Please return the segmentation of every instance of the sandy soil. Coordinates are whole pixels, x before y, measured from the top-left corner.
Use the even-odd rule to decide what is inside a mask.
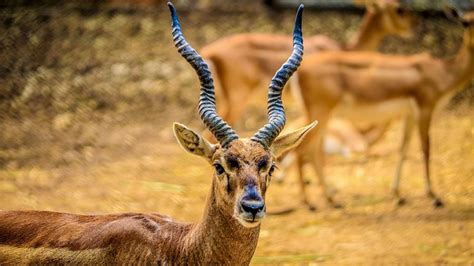
[[[200,217],[209,187],[212,170],[204,161],[187,154],[178,146],[171,132],[172,122],[176,120],[196,128],[202,128],[195,111],[198,92],[195,74],[172,46],[169,29],[169,15],[166,7],[149,11],[55,7],[44,7],[0,9],[0,32],[2,39],[0,97],[0,209],[39,209],[75,213],[160,212],[184,221],[196,221]],[[272,183],[267,196],[269,211],[297,206],[296,211],[286,215],[268,216],[264,223],[253,264],[416,264],[451,264],[474,265],[474,115],[472,81],[461,103],[453,110],[440,110],[434,118],[432,130],[432,175],[434,188],[447,205],[442,209],[434,209],[424,195],[421,152],[417,138],[412,141],[402,180],[402,192],[408,201],[404,207],[396,207],[388,193],[396,162],[398,146],[401,141],[401,124],[395,123],[384,138],[370,152],[369,156],[359,155],[350,158],[330,157],[327,166],[328,182],[337,200],[345,205],[344,209],[331,209],[323,204],[314,173],[307,171],[313,201],[319,207],[315,213],[301,207],[298,186],[293,172],[289,172],[284,184]],[[244,12],[180,12],[184,31],[189,41],[197,48],[226,35],[245,32],[290,33],[295,11],[288,10],[275,13],[250,8]],[[402,53],[430,52],[436,56],[446,57],[455,53],[461,42],[462,27],[439,16],[433,17],[425,14],[413,40],[405,41],[392,37],[384,41],[381,51]],[[326,34],[340,41],[348,40],[360,23],[361,13],[309,10],[305,11],[305,35]],[[258,128],[264,113],[263,108],[249,109],[240,124],[246,128]]]
[[[263,223],[258,247],[253,260],[253,264],[300,264],[315,263],[344,264],[474,264],[474,171],[473,110],[465,106],[452,111],[442,110],[435,118],[432,133],[432,166],[434,188],[447,205],[442,209],[433,209],[429,200],[424,197],[421,153],[416,137],[412,143],[402,180],[402,192],[408,204],[397,208],[388,195],[390,180],[394,172],[397,147],[400,140],[401,125],[395,123],[385,137],[373,148],[368,156],[360,155],[349,158],[331,157],[328,162],[329,182],[337,199],[346,206],[342,209],[334,209],[324,206],[313,174],[308,172],[313,201],[320,207],[315,213],[301,207],[297,184],[291,171],[283,184],[272,183],[267,196],[268,208],[274,210],[289,207],[300,207],[294,212],[286,215],[268,216]],[[211,169],[199,159],[185,153],[175,142],[171,133],[172,115],[159,121],[140,121],[105,125],[86,126],[94,129],[95,139],[94,145],[63,151],[62,158],[71,158],[68,163],[42,163],[35,166],[10,163],[0,171],[0,209],[42,209],[78,213],[143,212],[157,211],[185,221],[194,221],[199,219],[210,183]],[[38,145],[39,153],[50,151],[42,145]],[[191,123],[198,126],[198,120]]]

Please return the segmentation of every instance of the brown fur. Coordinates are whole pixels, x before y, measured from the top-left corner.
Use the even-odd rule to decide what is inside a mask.
[[[237,170],[240,178],[232,179],[233,197],[226,197],[218,180],[214,179],[202,220],[195,225],[176,222],[165,216],[157,214],[145,214],[135,213],[86,216],[51,212],[29,211],[8,211],[0,212],[0,245],[7,248],[0,249],[0,263],[67,263],[73,257],[77,257],[77,261],[86,261],[118,263],[169,264],[177,265],[188,264],[212,264],[233,265],[238,264],[247,265],[250,261],[258,240],[259,226],[248,228],[241,225],[234,217],[234,205],[243,185],[253,182],[259,185],[263,194],[266,189],[265,180],[255,178],[262,176],[256,174],[255,159],[269,154],[260,145],[253,142],[244,146],[239,139],[233,143],[227,151],[217,150],[213,158],[219,160],[226,154],[231,154],[237,157],[243,166]],[[36,254],[30,258],[11,254],[19,253]],[[240,179],[241,183],[235,183]]]
[[[188,152],[203,158],[215,168],[211,187],[202,218],[195,224],[180,223],[158,214],[131,213],[103,215],[79,215],[41,211],[0,211],[0,264],[152,264],[179,265],[248,265],[256,248],[260,229],[260,223],[266,214],[265,195],[274,168],[276,156],[299,145],[306,134],[314,127],[315,123],[296,131],[266,142],[265,146],[256,141],[245,139],[233,139],[223,147],[211,144],[194,131],[179,123],[174,123],[173,130],[178,143]],[[184,53],[193,52],[179,33],[180,29],[175,10],[172,4],[168,3],[172,15],[174,36],[181,40],[175,42],[178,47],[183,42],[188,50],[179,52],[194,66],[191,59]],[[210,99],[207,105],[201,98],[200,103],[213,110],[213,88],[202,83]],[[201,80],[211,78],[206,72],[208,68],[204,67],[196,71]],[[298,10],[295,31],[300,30],[302,6]],[[217,134],[221,134],[224,123],[220,123],[216,130]],[[213,117],[204,121],[208,125],[213,123]]]
[[[299,71],[299,82],[308,119],[318,119],[320,125],[306,140],[299,150],[300,161],[303,153],[309,157],[317,173],[329,204],[333,203],[332,198],[326,193],[323,170],[324,160],[324,154],[322,150],[322,135],[328,124],[329,117],[334,110],[342,110],[346,113],[356,113],[371,106],[379,106],[371,112],[367,110],[365,116],[356,119],[366,120],[378,115],[389,102],[410,100],[418,113],[417,117],[410,110],[403,115],[408,115],[397,170],[391,190],[398,199],[398,188],[399,180],[407,146],[414,123],[418,123],[420,137],[424,158],[424,163],[426,190],[427,195],[434,200],[436,206],[443,205],[433,192],[431,186],[429,167],[429,129],[433,110],[442,97],[459,88],[474,77],[474,26],[471,18],[470,25],[465,31],[463,45],[455,58],[445,60],[434,58],[427,54],[422,54],[409,56],[395,55],[386,55],[368,52],[327,52],[308,56],[303,62]],[[393,113],[401,111],[393,107],[389,112]]]
[[[240,204],[249,187],[255,187],[256,191],[263,202],[270,179],[271,170],[275,161],[275,154],[279,154],[298,145],[306,133],[316,125],[313,124],[275,140],[277,149],[266,149],[258,143],[245,139],[234,140],[226,150],[217,145],[209,144],[200,136],[183,126],[175,124],[175,133],[179,141],[187,151],[205,158],[212,164],[221,164],[226,171],[222,174],[214,173],[210,191],[202,218],[195,224],[180,223],[160,214],[129,213],[102,215],[79,215],[42,211],[0,211],[0,264],[136,264],[207,265],[211,264],[226,265],[248,265],[256,248],[262,216],[247,222]]]
[[[61,213],[27,211],[29,212],[0,212],[0,218],[4,221],[0,222],[0,248],[0,257],[0,263],[68,263],[73,256],[74,260],[83,263],[88,261],[97,263],[108,262],[112,263],[169,264],[177,265],[188,264],[248,264],[253,254],[258,238],[259,227],[251,228],[245,228],[234,219],[232,215],[218,207],[217,201],[212,195],[202,221],[195,225],[179,223],[155,214],[128,214],[89,216],[85,216]],[[22,253],[19,257],[14,253]],[[22,255],[31,255],[26,258]]]
[[[134,261],[132,256],[127,258],[124,252],[128,249],[143,250],[143,246],[150,245],[145,249],[151,253],[146,255],[148,261],[152,261],[154,249],[151,244],[154,241],[152,237],[159,229],[165,231],[170,228],[171,223],[163,220],[163,216],[152,214],[142,214],[135,213],[107,215],[78,215],[41,211],[2,211],[0,215],[0,246],[0,263],[52,263],[93,262],[97,263]],[[189,230],[190,226],[182,224],[177,231],[184,231]]]
[[[291,36],[271,34],[250,34],[246,33],[223,38],[212,43],[202,48],[201,53],[211,65],[218,90],[217,94],[220,113],[224,120],[233,125],[240,117],[247,105],[249,99],[256,95],[256,91],[267,86],[267,82],[286,59],[292,48],[291,43]],[[377,49],[379,44],[386,35],[393,34],[405,36],[409,35],[415,21],[413,16],[407,12],[399,13],[396,1],[381,0],[377,1],[365,1],[367,9],[359,29],[354,37],[347,45],[341,44],[326,36],[320,35],[309,37],[304,39],[305,51],[305,56],[319,51],[338,50],[363,50],[372,51]],[[349,139],[357,138],[365,142],[371,142],[379,137],[372,137],[366,140],[362,134],[350,134],[349,132],[359,133],[356,128],[347,128],[352,124],[345,122],[346,128],[343,128],[338,124],[330,124],[328,133],[334,136],[345,135]],[[213,138],[209,133],[206,137]]]

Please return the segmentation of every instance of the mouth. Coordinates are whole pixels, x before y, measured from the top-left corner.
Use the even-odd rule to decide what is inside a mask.
[[[250,228],[258,226],[261,222],[262,219],[260,218],[255,218],[249,219],[240,215],[238,216],[237,217],[238,221],[245,227]]]
[[[240,223],[246,227],[250,228],[259,225],[265,216],[265,212],[260,212],[254,215],[255,214],[244,212],[240,212],[236,217]]]
[[[253,216],[252,219],[249,219],[244,217],[242,218],[245,222],[250,223],[255,223],[260,222],[261,219],[259,218],[255,218],[257,217]]]

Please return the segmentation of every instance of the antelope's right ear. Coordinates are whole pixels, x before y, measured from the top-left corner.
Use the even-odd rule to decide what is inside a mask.
[[[278,158],[282,155],[288,151],[297,147],[301,143],[303,139],[307,134],[311,130],[317,125],[317,121],[316,121],[306,126],[286,134],[278,137],[272,144],[271,149],[274,155]]]
[[[173,128],[174,134],[180,145],[188,152],[198,156],[203,157],[207,160],[210,161],[216,149],[216,145],[211,144],[200,135],[183,125],[179,123],[174,123]]]

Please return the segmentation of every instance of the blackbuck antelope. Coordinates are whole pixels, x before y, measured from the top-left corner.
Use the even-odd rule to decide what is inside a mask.
[[[172,33],[174,42],[180,54],[190,63],[197,73],[201,86],[199,105],[200,117],[219,142],[213,145],[193,131],[178,123],[174,123],[174,132],[178,141],[186,151],[204,158],[215,168],[212,183],[203,216],[196,224],[188,224],[174,221],[170,218],[159,214],[130,213],[103,215],[79,215],[41,211],[0,211],[0,264],[143,264],[184,265],[244,265],[249,264],[257,244],[261,221],[265,215],[265,193],[269,185],[275,165],[275,157],[281,153],[296,146],[315,125],[313,124],[277,138],[285,123],[285,115],[281,99],[282,88],[301,62],[303,50],[301,25],[303,6],[299,8],[296,17],[293,36],[294,47],[291,56],[276,73],[269,87],[268,98],[269,122],[249,139],[240,139],[235,132],[216,112],[213,81],[208,67],[201,57],[187,42],[183,36],[176,12],[172,4],[168,3],[172,18]]]
[[[449,97],[474,77],[474,11],[461,17],[465,30],[462,45],[454,58],[444,59],[434,58],[426,53],[414,55],[388,55],[372,52],[324,52],[307,56],[298,72],[299,84],[308,119],[318,119],[319,127],[310,133],[302,144],[297,148],[299,167],[301,176],[302,158],[306,156],[316,171],[326,199],[330,204],[334,204],[332,197],[326,192],[324,168],[324,153],[322,149],[322,138],[332,115],[358,121],[366,121],[374,123],[399,118],[405,118],[405,126],[395,174],[391,187],[391,191],[399,204],[404,202],[399,193],[399,183],[406,152],[414,126],[417,123],[424,160],[424,175],[426,193],[433,201],[434,206],[439,207],[444,205],[432,190],[430,167],[430,139],[429,132],[433,111],[442,98]],[[305,192],[305,184],[301,182],[304,203],[309,204]]]
[[[219,103],[223,105],[219,108],[224,119],[232,125],[238,120],[245,109],[250,99],[263,87],[263,83],[270,78],[286,58],[287,52],[291,50],[290,42],[291,36],[271,34],[260,34],[250,33],[234,35],[220,39],[206,46],[201,49],[202,54],[213,70],[216,77]],[[398,35],[406,37],[411,35],[415,19],[410,12],[401,9],[397,0],[365,0],[365,5],[367,9],[360,27],[352,40],[346,45],[340,44],[328,37],[321,35],[316,35],[305,39],[305,54],[328,50],[366,50],[375,51],[384,37],[388,35]],[[362,151],[368,146],[364,143],[371,142],[377,139],[378,135],[371,137],[367,134],[365,137],[348,122],[334,122],[329,125],[329,134],[343,142],[348,139],[352,141],[344,143],[353,150]],[[290,80],[291,89],[300,103],[298,90]]]

